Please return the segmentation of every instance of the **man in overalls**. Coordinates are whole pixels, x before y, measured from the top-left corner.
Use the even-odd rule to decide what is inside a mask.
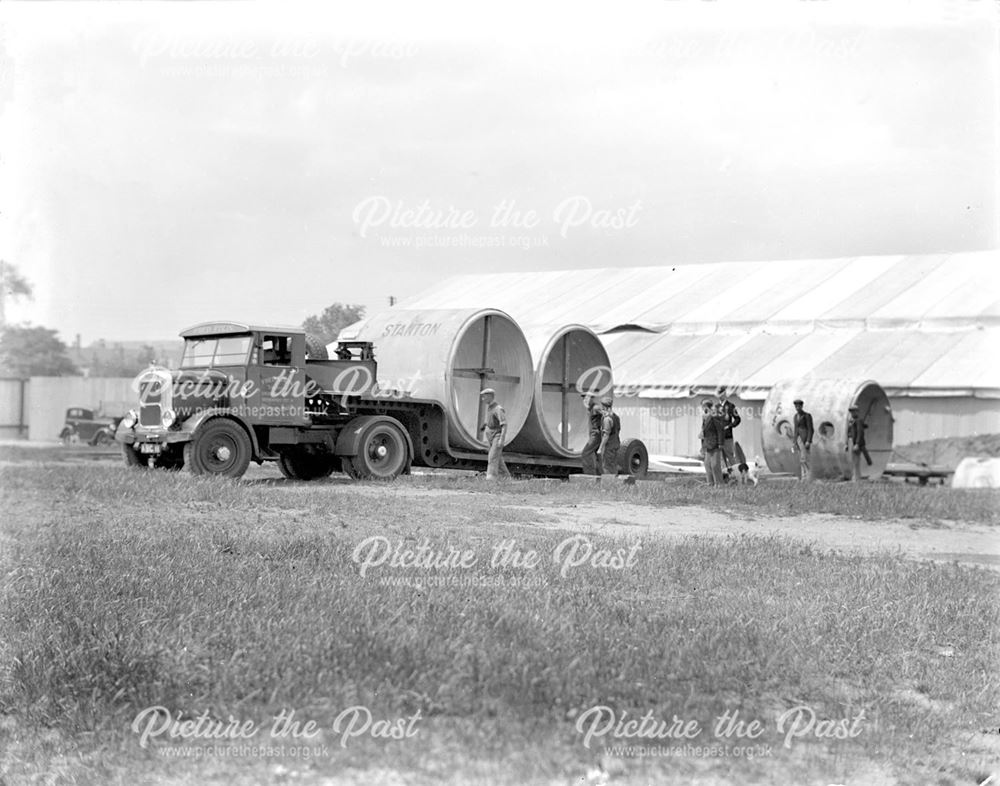
[[[863,455],[867,453],[865,434],[868,425],[859,415],[859,406],[853,405],[849,407],[850,419],[847,431],[847,442],[845,449],[850,451],[852,466],[852,481],[856,482],[862,479],[861,468],[861,460]]]
[[[613,400],[609,395],[600,399],[603,410],[601,429],[601,442],[597,452],[597,458],[602,464],[604,473],[614,476],[618,475],[618,451],[620,447],[620,417],[612,411],[613,405]]]
[[[495,390],[491,388],[486,388],[481,391],[480,396],[487,406],[485,422],[482,428],[486,440],[489,445],[486,479],[505,479],[510,477],[510,473],[503,459],[502,453],[507,431],[507,422],[505,410],[495,399]]]
[[[597,454],[602,442],[602,429],[604,413],[600,403],[592,397],[588,396],[584,399],[584,404],[588,411],[589,419],[589,438],[583,449],[581,456],[583,472],[584,474],[601,476],[602,472],[602,463]]]

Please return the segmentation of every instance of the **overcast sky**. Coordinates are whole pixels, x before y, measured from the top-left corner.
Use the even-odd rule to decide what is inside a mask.
[[[992,2],[854,2],[850,0],[660,0],[627,4],[578,4],[367,3],[364,11],[246,4],[1,4],[0,253],[35,285],[35,301],[8,308],[8,317],[58,329],[64,339],[167,339],[189,324],[222,317],[295,324],[335,301],[364,304],[371,312],[455,273],[980,250],[997,247],[998,38]]]

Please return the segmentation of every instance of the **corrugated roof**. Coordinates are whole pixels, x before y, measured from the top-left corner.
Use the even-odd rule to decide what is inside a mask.
[[[1000,251],[944,255],[865,257],[784,262],[746,262],[459,276],[449,279],[402,303],[400,308],[499,308],[523,324],[585,324],[601,334],[610,354],[617,383],[654,388],[689,385],[701,389],[723,383],[765,389],[781,379],[811,376],[872,378],[888,388],[924,391],[971,390],[1000,392],[1000,367],[988,363],[1000,338]],[[607,333],[623,326],[649,326],[655,333],[629,331]]]

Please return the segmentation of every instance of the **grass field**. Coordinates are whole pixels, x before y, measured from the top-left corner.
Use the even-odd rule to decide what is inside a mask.
[[[793,540],[745,536],[636,539],[590,536],[538,526],[546,506],[591,500],[638,503],[655,509],[681,505],[767,516],[813,511],[877,520],[886,517],[998,524],[997,494],[877,484],[792,484],[711,490],[695,482],[593,487],[539,480],[497,486],[469,476],[412,477],[390,484],[286,483],[267,475],[240,484],[165,472],[128,471],[114,464],[51,463],[49,455],[5,453],[2,479],[4,500],[0,774],[6,783],[232,783],[896,783],[975,784],[988,779],[1000,757],[999,575],[987,570],[909,561],[888,554],[844,555]]]

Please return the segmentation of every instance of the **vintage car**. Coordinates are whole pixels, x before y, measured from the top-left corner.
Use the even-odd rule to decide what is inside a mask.
[[[93,446],[114,444],[114,433],[122,417],[95,416],[93,410],[79,407],[67,408],[64,426],[58,437],[64,444],[77,443],[85,443]]]

